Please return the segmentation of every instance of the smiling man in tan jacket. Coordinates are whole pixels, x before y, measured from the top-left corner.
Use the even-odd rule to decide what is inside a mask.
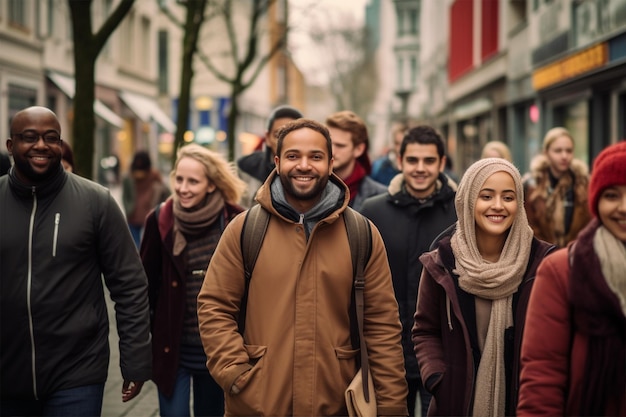
[[[288,124],[279,132],[275,171],[268,178],[257,194],[258,203],[270,213],[270,220],[250,282],[243,336],[238,331],[238,318],[245,289],[241,242],[244,215],[237,216],[226,228],[210,264],[198,300],[199,326],[210,372],[225,391],[226,415],[318,416],[347,415],[343,393],[358,369],[359,350],[352,347],[350,319],[353,279],[351,256],[343,214],[349,202],[349,188],[333,173],[332,147],[327,129],[316,121],[301,119]],[[372,253],[365,269],[364,310],[364,332],[375,390],[379,415],[407,416],[406,385],[400,336],[401,328],[383,241],[377,229],[372,225]]]

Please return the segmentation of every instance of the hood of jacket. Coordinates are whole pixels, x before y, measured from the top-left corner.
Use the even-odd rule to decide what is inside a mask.
[[[396,205],[401,206],[417,205],[426,204],[427,202],[420,204],[418,200],[406,191],[404,177],[402,173],[400,173],[393,178],[388,187],[388,197],[391,202]],[[436,182],[436,186],[437,192],[430,201],[434,202],[443,200],[447,200],[456,193],[458,186],[453,180],[443,173],[439,173],[439,176]],[[452,197],[452,204],[454,200]]]
[[[276,171],[274,170],[259,189],[256,196],[257,202],[271,213],[291,222],[296,222],[300,221],[300,215],[303,214],[303,221],[307,226],[307,231],[310,233],[314,224],[324,219],[328,220],[338,217],[345,209],[348,205],[349,201],[349,191],[347,185],[334,173],[331,174],[326,188],[323,192],[320,200],[308,213],[299,213],[287,203],[280,180]]]

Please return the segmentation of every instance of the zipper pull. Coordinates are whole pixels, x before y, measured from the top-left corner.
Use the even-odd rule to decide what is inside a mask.
[[[299,216],[299,220],[298,224],[302,224],[303,226],[304,222],[304,214],[301,213]]]

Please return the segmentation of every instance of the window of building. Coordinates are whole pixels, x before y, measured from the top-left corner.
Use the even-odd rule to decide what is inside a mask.
[[[419,15],[418,10],[414,9],[412,9],[408,11],[410,29],[409,32],[412,35],[417,35],[419,31]]]
[[[418,64],[417,59],[414,55],[410,58],[411,72],[411,86],[413,90],[416,86],[418,75]]]
[[[120,39],[120,55],[123,63],[129,66],[132,66],[134,61],[134,49],[135,41],[134,43],[135,35],[134,37],[135,27],[135,16],[134,11],[131,10],[126,18],[122,23],[121,27],[119,41]]]
[[[398,57],[397,60],[397,90],[404,90],[404,60],[402,57]]]
[[[22,0],[9,0],[8,7],[8,19],[10,24],[16,26],[23,28],[26,28],[26,8],[28,3]]]
[[[167,94],[169,89],[169,85],[168,81],[169,72],[168,59],[169,55],[168,42],[168,32],[164,30],[160,30],[158,34],[158,85],[160,94]]]
[[[144,16],[141,20],[141,43],[142,47],[140,49],[141,62],[137,63],[141,68],[146,68],[147,63],[151,62],[150,57],[150,52],[152,49],[149,45],[153,45],[150,41],[150,29],[151,23],[149,19]]]
[[[36,105],[37,91],[34,89],[12,84],[8,84],[8,105],[9,127],[10,125],[10,119],[19,111],[25,108]]]

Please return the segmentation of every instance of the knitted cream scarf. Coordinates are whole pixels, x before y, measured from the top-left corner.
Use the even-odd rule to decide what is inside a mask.
[[[623,273],[626,269],[626,247],[623,242],[618,239],[607,229],[603,226],[600,226],[595,233],[593,243],[595,251],[600,261],[602,273],[609,287],[616,295],[619,300],[624,315],[626,315],[626,274]]]
[[[512,302],[513,296],[522,281],[529,260],[533,233],[529,225],[523,205],[523,191],[521,177],[516,167],[504,159],[496,158],[486,158],[478,161],[468,168],[461,181],[455,199],[458,221],[457,228],[451,239],[451,245],[456,260],[455,271],[459,276],[459,285],[465,291],[477,297],[492,300],[492,306],[486,340],[478,369],[474,391],[473,416],[501,416],[505,415],[506,391],[506,382],[504,356],[504,333],[506,328],[513,325]],[[516,217],[511,227],[498,261],[493,263],[484,260],[479,252],[476,240],[474,207],[480,190],[487,178],[493,174],[502,171],[509,173],[515,181],[518,208]]]

